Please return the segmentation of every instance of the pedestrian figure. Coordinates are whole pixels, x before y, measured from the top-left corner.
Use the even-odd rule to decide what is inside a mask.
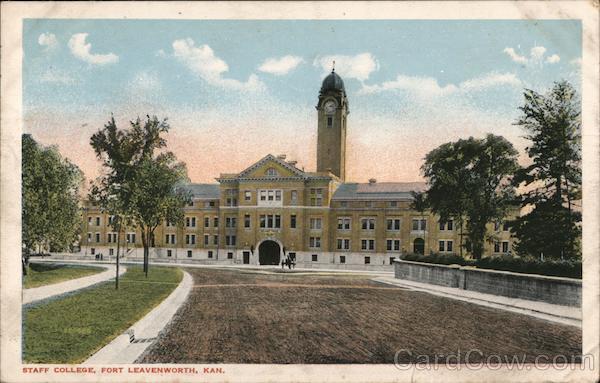
[[[282,258],[281,265],[283,271],[285,264],[285,262]]]
[[[292,270],[291,269],[291,265],[292,263],[290,259],[288,258],[286,259],[286,263],[288,267],[288,269]]]

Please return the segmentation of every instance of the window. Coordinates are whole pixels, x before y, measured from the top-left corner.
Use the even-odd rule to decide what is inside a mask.
[[[219,219],[218,217],[214,217],[213,222],[214,224],[213,225],[216,229],[219,225]]]
[[[318,255],[316,254],[312,254],[312,262],[317,262],[318,260]]]
[[[320,248],[321,246],[321,238],[319,237],[310,237],[309,240],[309,247],[312,248]]]
[[[322,219],[320,218],[310,218],[309,222],[310,224],[309,226],[311,230],[321,230],[322,228]]]
[[[186,234],[186,244],[189,245],[195,245],[196,243],[196,235],[192,234]]]
[[[100,226],[101,222],[101,218],[100,217],[96,217],[95,225],[98,226]]]
[[[252,194],[251,191],[245,191],[244,194],[244,200],[247,201],[251,201]]]
[[[350,230],[351,226],[351,218],[347,217],[340,217],[339,219],[338,217],[337,224],[338,230]]]
[[[92,234],[93,233],[89,232],[87,234],[87,241],[90,242],[92,241]]]
[[[446,230],[448,231],[452,231],[453,229],[453,220],[451,219],[447,221],[439,221],[439,230],[442,231]]]
[[[116,233],[108,233],[107,236],[107,242],[110,243],[115,243],[117,242]]]
[[[453,250],[453,241],[451,240],[440,240],[439,243],[439,251],[442,252],[452,252]]]
[[[127,233],[126,236],[126,242],[132,244],[134,244],[136,241],[136,237],[135,233]]]
[[[92,223],[92,219],[94,219],[90,216],[88,216],[88,225],[91,225]]]
[[[227,259],[233,259],[233,254],[232,252],[228,252],[227,255]]]
[[[323,189],[321,188],[312,188],[310,189],[311,199],[311,206],[322,206],[323,200],[322,195],[323,197]]]
[[[495,253],[499,253],[500,251],[500,242],[496,241],[495,243],[494,241],[494,251]]]
[[[187,253],[187,257],[190,258],[192,257],[192,250],[188,250]]]
[[[213,251],[208,251],[208,258],[213,258]]]
[[[215,202],[213,201],[206,201],[204,205],[206,207],[213,207],[215,206]]]
[[[502,228],[503,231],[509,231],[509,224],[508,222],[504,222]]]
[[[290,228],[296,228],[296,215],[294,214],[290,216]]]
[[[362,239],[361,242],[361,249],[364,250],[374,250],[375,248],[375,240],[371,239]]]
[[[109,250],[109,255],[112,256],[114,255],[114,250],[115,249],[111,248]]]
[[[219,236],[217,235],[216,234],[213,238],[213,245],[218,245],[219,241],[218,240]]]
[[[210,235],[206,234],[204,236],[204,245],[208,245],[209,243],[209,236]]]
[[[412,222],[412,231],[425,231],[426,229],[426,219],[413,219]]]
[[[196,217],[185,217],[186,227],[196,227]]]
[[[337,239],[337,249],[340,250],[349,250],[350,248],[350,239]]]
[[[172,255],[172,250],[167,250],[167,257],[171,257]]]
[[[100,241],[100,233],[95,233],[95,239],[98,244]]]
[[[373,206],[373,202],[371,201],[365,201],[364,204],[365,207],[368,208],[372,208]]]
[[[274,168],[268,168],[266,172],[266,175],[270,177],[273,177],[278,175],[278,173],[276,169]]]
[[[370,264],[370,258],[369,256],[365,256],[364,259],[364,264]]]
[[[249,214],[245,214],[244,217],[244,226],[245,228],[249,228],[251,227],[250,224],[251,220],[250,222],[250,216]]]
[[[361,218],[361,224],[362,230],[374,230],[375,228],[375,218]]]
[[[165,237],[165,243],[168,244],[176,244],[176,238],[175,234],[166,234]]]
[[[333,126],[333,117],[329,116],[327,118],[327,127],[330,128]]]
[[[400,251],[400,240],[396,239],[387,239],[386,242],[386,247],[387,251]]]
[[[341,201],[340,203],[340,207],[346,208],[347,206],[348,208],[348,202],[346,201]]]
[[[95,255],[95,248],[92,248],[90,249],[91,255]]]
[[[509,251],[509,242],[507,241],[502,241],[502,252],[504,253],[508,253]]]
[[[280,206],[282,199],[282,191],[273,189],[258,190],[259,198],[258,205],[265,206]]]
[[[346,262],[346,256],[340,256],[340,264],[345,264]]]
[[[226,245],[229,246],[235,246],[236,244],[236,236],[234,235],[226,235]]]
[[[237,198],[228,197],[227,199],[226,197],[226,206],[228,206],[232,207],[237,206]]]
[[[262,228],[281,228],[281,216],[279,215],[274,215],[270,214],[268,215],[261,215],[259,216],[260,226]]]
[[[387,230],[390,231],[399,231],[400,229],[400,219],[395,218],[393,219],[387,219]]]
[[[389,207],[397,207],[398,205],[397,206],[397,201],[389,201],[388,204]]]
[[[298,197],[298,193],[297,190],[292,190],[291,193],[291,202],[296,205]]]
[[[109,215],[108,218],[108,224],[106,225],[112,225],[114,221],[114,217],[115,219],[114,215]]]
[[[207,228],[208,228],[210,224],[209,221],[209,217],[205,217],[204,220],[204,227]]]
[[[226,217],[226,228],[235,228],[236,226],[236,217]]]
[[[176,224],[168,220],[166,222],[166,226],[169,227],[174,227],[175,225]]]

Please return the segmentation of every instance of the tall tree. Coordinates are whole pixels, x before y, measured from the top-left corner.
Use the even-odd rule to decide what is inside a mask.
[[[22,139],[22,239],[26,251],[64,251],[70,249],[76,240],[80,230],[81,216],[79,205],[79,190],[83,179],[83,175],[79,168],[67,159],[62,157],[55,147],[42,147],[28,134],[23,134]]]
[[[521,187],[525,190],[520,201],[522,206],[533,210],[512,223],[512,230],[520,240],[517,250],[522,253],[537,254],[541,252],[550,257],[578,257],[580,253],[578,248],[581,214],[575,205],[581,198],[581,103],[576,91],[567,81],[556,82],[552,89],[544,95],[528,89],[524,92],[524,105],[520,107],[521,115],[515,124],[522,127],[527,133],[525,137],[532,143],[525,149],[533,163],[520,170],[514,178],[514,184]]]
[[[514,199],[516,189],[510,182],[510,178],[518,168],[517,153],[512,144],[502,137],[489,134],[483,139],[463,139],[442,145],[427,154],[422,170],[428,182],[427,200],[432,212],[440,216],[440,220],[454,219],[461,229],[466,221],[467,237],[471,245],[471,250],[475,258],[480,258],[483,253],[487,223],[504,218]]]
[[[165,208],[159,197],[168,200],[179,198],[174,186],[182,177],[176,177],[171,189],[165,188],[152,189],[144,186],[156,181],[157,186],[165,181],[159,179],[142,181],[144,176],[153,177],[148,172],[149,167],[155,166],[164,171],[164,164],[172,165],[175,160],[173,155],[168,153],[155,153],[166,147],[166,141],[161,135],[170,129],[166,119],[161,121],[156,117],[147,116],[145,122],[138,118],[130,123],[129,129],[119,130],[113,118],[100,130],[91,137],[91,144],[98,158],[103,159],[104,174],[97,179],[91,190],[90,198],[101,206],[107,212],[115,217],[112,223],[114,228],[117,232],[117,246],[119,247],[122,224],[140,224],[140,217],[154,214],[160,224],[164,218],[173,212],[164,213]],[[149,258],[149,243],[144,243],[144,269],[147,277]],[[183,171],[185,177],[185,166],[177,166],[170,169],[179,176]],[[153,204],[146,204],[142,202],[146,198],[155,200]],[[159,174],[171,181],[171,176],[163,172]],[[117,249],[117,270],[119,263],[119,249]],[[174,204],[170,204],[169,208],[178,209]],[[180,218],[180,214],[175,214],[175,218]],[[118,276],[115,287],[118,288]],[[151,196],[145,193],[156,193]]]

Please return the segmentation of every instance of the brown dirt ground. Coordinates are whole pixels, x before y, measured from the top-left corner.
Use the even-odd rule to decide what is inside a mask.
[[[469,350],[480,350],[471,354],[468,362],[478,362],[490,355],[526,357],[531,363],[537,355],[548,355],[550,360],[556,355],[577,356],[581,354],[582,333],[578,328],[560,325],[530,317],[376,283],[361,275],[312,275],[288,273],[259,274],[232,270],[204,269],[187,269],[194,279],[194,287],[185,305],[180,309],[171,323],[140,361],[146,363],[392,363],[397,350],[410,350],[411,356],[404,352],[399,362],[423,361],[423,354],[433,361],[436,355],[458,355],[462,361]]]

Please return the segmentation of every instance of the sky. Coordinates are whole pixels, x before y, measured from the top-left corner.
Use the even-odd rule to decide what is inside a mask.
[[[322,79],[330,72],[335,59],[335,70],[344,80],[349,102],[346,172],[347,181],[364,182],[373,177],[379,181],[422,181],[420,170],[425,154],[443,143],[469,137],[483,137],[489,133],[505,136],[521,152],[521,162],[526,163],[524,131],[513,124],[518,117],[524,87],[545,93],[555,81],[567,80],[580,90],[581,24],[576,20],[191,20],[27,19],[23,26],[23,96],[24,130],[44,145],[55,145],[92,180],[102,169],[89,144],[90,136],[103,127],[113,113],[120,127],[127,127],[130,120],[148,115],[168,118],[171,128],[167,136],[169,149],[186,164],[191,182],[215,182],[220,173],[238,173],[267,154],[285,154],[310,172],[316,169],[317,98]]]

